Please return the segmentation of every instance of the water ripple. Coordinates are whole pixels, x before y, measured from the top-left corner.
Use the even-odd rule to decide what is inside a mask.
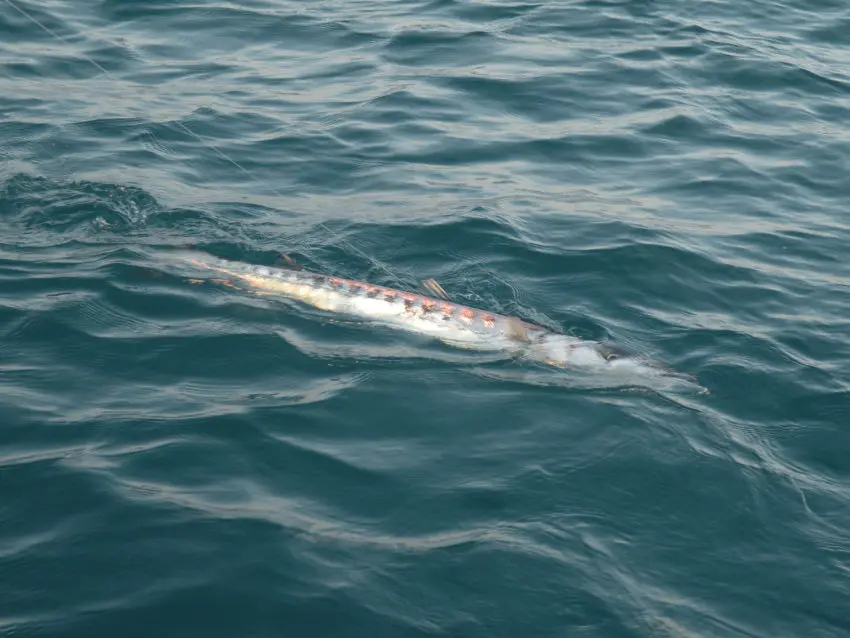
[[[849,396],[847,222],[848,10],[836,2],[572,3],[423,1],[402,3],[162,1],[0,2],[0,305],[0,523],[0,629],[35,635],[212,635],[462,635],[833,636],[846,632],[850,475],[845,427]],[[608,339],[698,376],[711,395],[623,387],[466,353],[191,278],[159,258],[164,249],[189,243],[236,259],[269,264],[286,252],[310,269],[412,290],[433,276],[460,302],[516,315],[586,338]]]

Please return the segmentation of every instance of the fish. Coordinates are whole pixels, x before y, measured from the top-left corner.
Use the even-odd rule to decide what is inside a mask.
[[[578,369],[677,378],[696,383],[696,379],[602,342],[582,339],[518,318],[480,309],[455,302],[435,280],[423,281],[423,286],[432,296],[304,270],[287,257],[281,266],[272,267],[220,258],[201,251],[193,251],[180,256],[184,262],[198,269],[215,273],[221,281],[230,285],[240,282],[256,292],[296,300],[324,311],[357,317],[437,339],[453,347],[485,352],[500,352],[558,369]]]

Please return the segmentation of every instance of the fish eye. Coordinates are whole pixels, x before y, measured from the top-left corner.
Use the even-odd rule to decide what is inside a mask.
[[[620,358],[619,354],[613,353],[608,353],[605,357],[606,361],[612,361]]]

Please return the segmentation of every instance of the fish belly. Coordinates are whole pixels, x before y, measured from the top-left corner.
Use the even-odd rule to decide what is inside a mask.
[[[268,267],[229,261],[206,255],[190,255],[185,259],[197,267],[211,270],[247,284],[258,293],[287,297],[326,311],[351,315],[378,322],[409,331],[434,337],[453,346],[479,350],[499,350],[515,348],[517,344],[510,329],[509,318],[460,305],[388,288],[301,271]],[[525,324],[532,330],[538,327]]]

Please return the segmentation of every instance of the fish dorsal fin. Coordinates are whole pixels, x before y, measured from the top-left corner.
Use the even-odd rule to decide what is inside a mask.
[[[449,295],[437,281],[433,279],[430,279],[422,282],[422,286],[425,290],[439,298],[446,301],[452,301]]]
[[[275,262],[277,267],[292,270],[299,271],[303,269],[293,258],[286,254],[281,254],[279,259]]]
[[[515,317],[508,318],[507,325],[508,331],[511,337],[515,340],[526,343],[531,341],[524,323],[519,319]]]

